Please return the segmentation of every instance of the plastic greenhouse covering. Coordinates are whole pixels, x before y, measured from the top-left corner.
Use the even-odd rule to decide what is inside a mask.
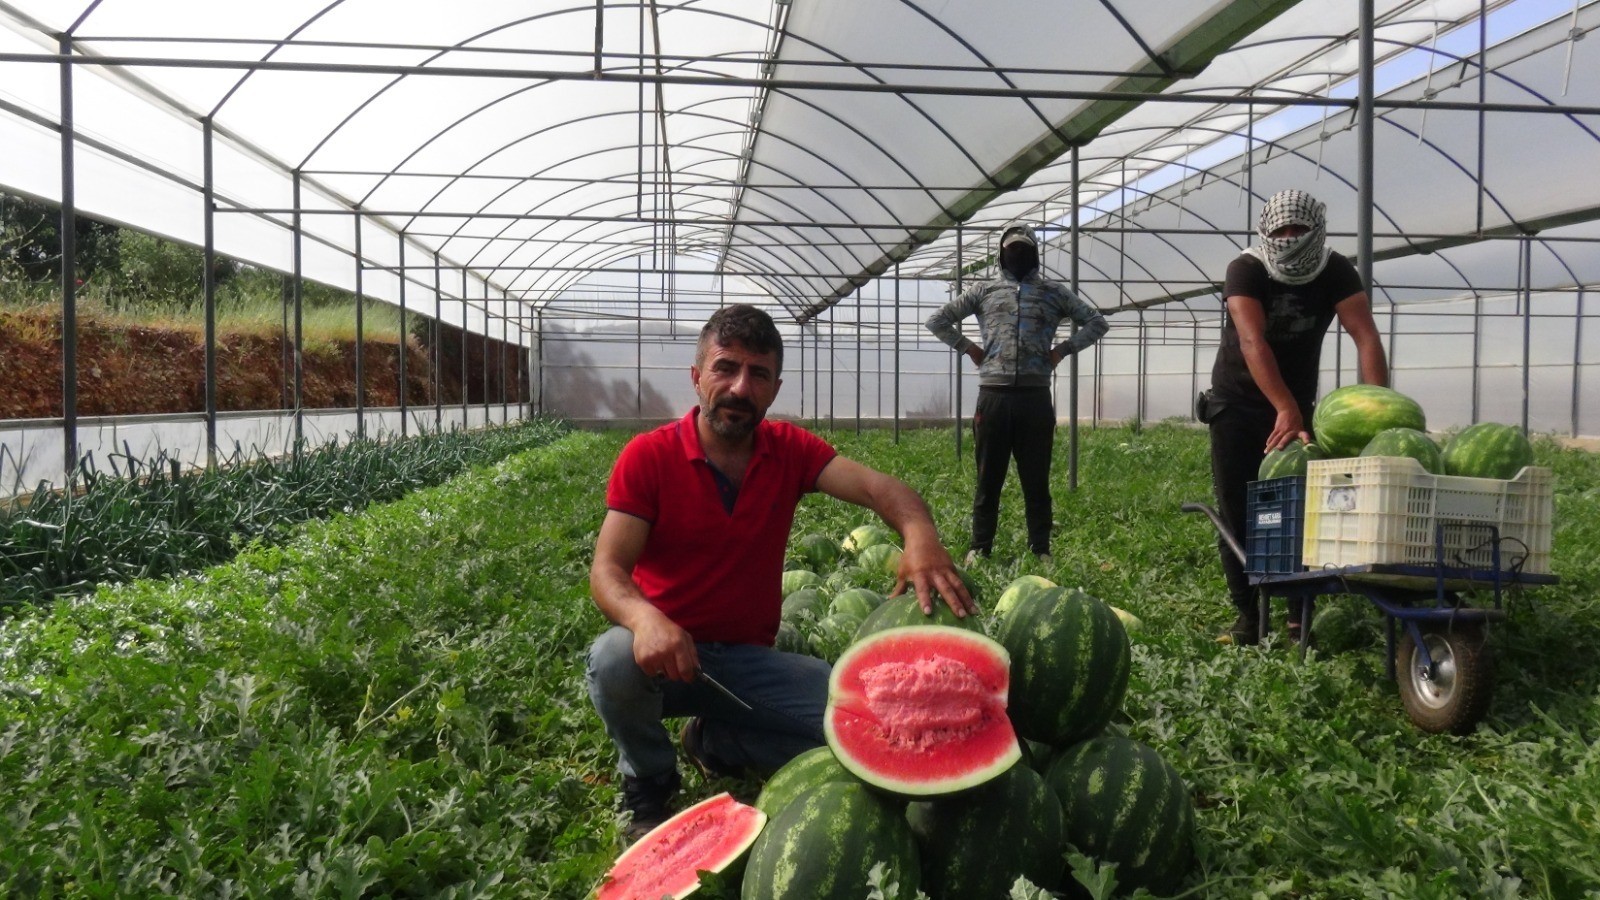
[[[1110,335],[1057,376],[1057,411],[1065,418],[1183,418],[1206,379],[1221,327],[1220,279],[1229,259],[1250,242],[1262,200],[1283,187],[1307,189],[1328,203],[1332,246],[1360,261],[1399,389],[1419,398],[1441,429],[1488,418],[1567,435],[1600,434],[1592,292],[1600,266],[1600,45],[1582,39],[1600,23],[1600,3],[1581,0],[1210,0],[1013,0],[1004,4],[889,0],[679,0],[636,2],[349,0],[0,0],[0,190],[75,206],[79,212],[201,247],[350,291],[523,346],[538,383],[528,408],[460,413],[469,426],[537,410],[579,418],[646,420],[675,415],[693,401],[686,372],[698,326],[719,303],[750,301],[773,310],[791,344],[779,414],[836,419],[949,419],[971,412],[976,380],[921,324],[955,289],[992,272],[993,240],[1006,223],[1030,223],[1045,242],[1044,266],[1110,316]],[[0,429],[15,457],[60,462],[60,422]],[[1336,332],[1324,356],[1323,391],[1354,378],[1354,354]],[[232,425],[253,438],[284,434],[286,418]],[[318,414],[317,434],[337,434],[351,425],[347,411]],[[120,422],[123,432],[192,426]],[[192,430],[147,439],[193,442]]]

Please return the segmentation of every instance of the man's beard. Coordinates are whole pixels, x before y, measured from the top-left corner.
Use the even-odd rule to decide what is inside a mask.
[[[746,400],[724,399],[711,406],[706,416],[708,424],[715,435],[728,440],[740,440],[752,434],[761,419],[755,407]],[[747,418],[735,422],[721,417],[718,413],[722,410],[736,410],[746,414]]]

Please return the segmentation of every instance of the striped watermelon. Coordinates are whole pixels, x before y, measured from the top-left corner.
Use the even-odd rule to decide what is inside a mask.
[[[1012,657],[1009,713],[1021,737],[1063,747],[1101,730],[1119,710],[1130,676],[1131,650],[1125,626],[1109,605],[1080,591],[1052,588],[1022,599],[997,626],[997,637]]]
[[[892,628],[916,625],[944,625],[982,633],[984,629],[979,617],[974,614],[958,618],[942,600],[934,600],[932,615],[927,615],[923,613],[914,594],[909,592],[885,601],[864,618],[854,636],[854,640],[859,641],[872,634]]]
[[[840,546],[832,540],[819,534],[806,534],[797,543],[794,553],[795,557],[809,570],[820,573],[835,566],[842,552]]]
[[[1511,480],[1525,467],[1533,464],[1533,447],[1520,429],[1514,426],[1486,422],[1470,426],[1448,440],[1441,454],[1445,475]]]
[[[1285,446],[1266,454],[1258,469],[1257,480],[1268,480],[1281,477],[1306,476],[1308,461],[1326,458],[1323,450],[1315,443],[1308,444],[1296,439]]]
[[[1407,396],[1384,386],[1357,384],[1340,388],[1330,393],[1317,404],[1313,417],[1313,430],[1318,444],[1329,458],[1355,457],[1379,431],[1395,427],[1409,427],[1423,432],[1426,428],[1425,416],[1419,404]]]
[[[885,543],[870,546],[861,551],[858,557],[858,565],[869,573],[879,573],[892,577],[896,577],[902,553],[900,548],[892,544]]]
[[[897,537],[894,532],[882,525],[876,524],[866,524],[853,529],[841,543],[841,549],[847,553],[857,556],[863,549],[880,544],[895,544]]]
[[[1175,891],[1188,873],[1193,857],[1194,808],[1187,788],[1180,774],[1153,749],[1135,740],[1102,735],[1067,749],[1051,767],[1045,779],[1063,805],[1068,841],[1086,854],[1106,863],[1115,863],[1118,883],[1129,891],[1142,886],[1163,897]]]
[[[860,619],[865,619],[884,602],[884,596],[867,588],[852,588],[836,595],[828,607],[829,614],[844,614]]]
[[[782,572],[781,591],[783,596],[787,597],[797,591],[806,588],[814,588],[823,584],[824,579],[814,571],[803,569],[793,569]]]
[[[1398,427],[1383,430],[1374,436],[1360,453],[1361,457],[1406,457],[1414,459],[1430,474],[1443,474],[1440,447],[1425,433],[1412,428]]]
[[[813,655],[831,663],[837,660],[853,640],[862,619],[846,614],[829,614],[821,619],[806,636]]]
[[[830,782],[800,794],[769,822],[752,849],[743,876],[741,897],[763,900],[860,900],[868,894],[868,874],[879,862],[887,865],[889,879],[899,883],[902,898],[915,895],[920,879],[920,861],[917,847],[899,805],[887,800],[858,782]]]
[[[1053,581],[1035,574],[1024,574],[1012,581],[1001,594],[993,610],[994,616],[1002,617],[1025,596],[1039,591],[1057,586]]]
[[[1065,826],[1059,801],[1036,770],[1018,765],[987,785],[946,798],[908,804],[907,819],[918,844],[922,865],[921,889],[933,900],[959,900],[1006,897],[1019,875],[1044,888],[1059,888],[1064,871]]]
[[[792,622],[782,621],[779,626],[775,636],[774,648],[782,652],[804,655],[810,655],[809,642],[803,633]]]
[[[828,602],[819,590],[813,587],[799,589],[786,595],[781,607],[781,616],[784,621],[795,623],[820,619],[828,610]]]
[[[805,792],[824,784],[836,782],[861,783],[838,760],[829,747],[821,746],[801,753],[783,766],[765,783],[754,805],[770,818],[774,818],[795,799]]]
[[[721,793],[691,806],[664,822],[628,848],[617,860],[596,893],[596,900],[676,900],[696,892],[700,886],[698,871],[722,872],[733,869],[756,841],[769,817],[756,808],[735,801],[728,793]]]
[[[887,629],[853,644],[838,660],[831,673],[823,726],[827,742],[844,767],[872,786],[900,796],[927,797],[948,794],[988,782],[1014,765],[1022,754],[1006,712],[1010,661],[1003,647],[983,634],[950,627],[925,625]]]

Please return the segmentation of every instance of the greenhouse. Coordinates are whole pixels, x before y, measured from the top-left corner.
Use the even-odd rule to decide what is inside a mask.
[[[12,896],[589,896],[618,856],[616,755],[584,692],[584,651],[605,626],[588,586],[612,467],[626,442],[703,402],[689,373],[707,317],[739,303],[769,312],[783,338],[782,387],[769,411],[920,493],[954,560],[968,552],[980,371],[930,330],[929,317],[1002,271],[1001,234],[1020,226],[1037,246],[1039,272],[1104,316],[1105,335],[1052,368],[1054,536],[1042,553],[1021,535],[1023,497],[1008,482],[994,551],[963,563],[984,608],[1026,574],[1092,595],[1130,618],[1132,681],[1108,728],[1167,760],[1194,809],[1192,864],[1170,893],[1214,897],[1600,897],[1597,730],[1600,434],[1600,56],[1593,0],[1094,0],[943,4],[919,0],[275,1],[0,0],[0,692],[0,777],[16,807],[0,821],[0,889]],[[1212,498],[1205,429],[1195,410],[1230,328],[1229,263],[1255,244],[1267,200],[1291,189],[1325,202],[1327,245],[1354,264],[1387,360],[1387,386],[1416,402],[1440,445],[1474,425],[1508,426],[1534,453],[1533,513],[1512,580],[1462,589],[1496,626],[1469,649],[1446,639],[1462,684],[1493,671],[1470,721],[1419,730],[1385,597],[1335,589],[1296,655],[1276,632],[1258,650],[1214,644],[1228,606],[1212,526],[1179,506]],[[888,594],[904,572],[866,584],[858,556],[794,550],[819,533],[835,548],[872,513],[820,497],[796,512],[789,568],[815,570],[825,599],[857,586]],[[1010,897],[1127,895],[1138,867],[1061,838],[1054,878],[1015,887]],[[1318,397],[1369,378],[1341,317],[1322,339]],[[914,880],[854,885],[839,897],[916,897]],[[702,895],[739,897],[739,883],[709,880]]]

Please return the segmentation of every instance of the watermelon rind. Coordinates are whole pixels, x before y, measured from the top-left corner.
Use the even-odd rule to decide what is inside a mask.
[[[650,831],[621,854],[595,892],[595,900],[678,900],[694,894],[700,886],[698,871],[719,873],[732,870],[757,840],[768,820],[768,815],[757,808],[739,802],[725,791],[688,807]]]
[[[1020,737],[1064,747],[1098,732],[1120,709],[1131,672],[1131,649],[1126,627],[1108,603],[1080,591],[1051,588],[1023,599],[999,622],[995,635],[1011,656],[1011,687],[1008,711]]]
[[[1398,427],[1379,431],[1361,451],[1360,457],[1404,457],[1414,459],[1430,474],[1443,474],[1440,446],[1426,433],[1412,428]]]
[[[1258,468],[1257,480],[1268,480],[1282,477],[1303,476],[1307,475],[1307,465],[1309,461],[1326,458],[1324,452],[1320,446],[1315,443],[1306,443],[1296,439],[1284,447],[1272,451],[1265,456]]]
[[[823,784],[838,782],[847,783],[860,783],[856,777],[840,763],[829,747],[821,746],[803,752],[785,764],[767,780],[755,802],[755,806],[773,819],[802,794]]]
[[[1021,758],[1021,748],[1005,711],[1011,667],[1004,647],[981,633],[947,626],[919,625],[885,629],[852,644],[833,665],[823,723],[827,743],[843,766],[867,784],[899,797],[916,798],[945,795],[976,787],[1002,774]],[[857,679],[866,676],[880,678],[888,665],[901,665],[907,680],[892,686],[876,683],[882,700],[874,700],[873,687],[862,686]],[[911,719],[896,724],[909,730],[896,734],[883,726],[880,716],[889,710]]]
[[[831,782],[802,793],[770,821],[750,851],[741,886],[741,896],[753,900],[861,900],[868,895],[868,879],[874,866],[885,865],[889,879],[900,883],[901,897],[915,896],[920,880],[919,852],[901,809],[858,782]]]
[[[1440,454],[1444,475],[1505,480],[1513,479],[1524,467],[1534,464],[1534,455],[1531,443],[1521,429],[1515,426],[1489,422],[1469,426],[1450,438]]]
[[[980,616],[973,613],[960,618],[939,598],[932,602],[932,614],[924,614],[915,595],[909,592],[886,600],[863,619],[854,636],[854,641],[860,641],[870,635],[893,628],[922,625],[937,625],[960,628],[981,633],[985,631]]]
[[[1405,427],[1426,431],[1426,421],[1422,408],[1415,400],[1389,388],[1379,385],[1353,384],[1332,391],[1318,403],[1313,415],[1313,431],[1316,442],[1329,458],[1355,457],[1377,433],[1388,428]]]
[[[1044,888],[1057,888],[1064,874],[1062,855],[1065,839],[1065,825],[1059,800],[1038,772],[1020,764],[987,784],[950,797],[909,803],[906,816],[917,843],[922,864],[921,888],[933,900],[964,900],[968,898],[1004,898],[1019,875]]]
[[[1066,749],[1052,765],[1045,779],[1061,803],[1066,823],[1067,840],[1085,854],[1106,863],[1115,863],[1118,883],[1130,890],[1141,887],[1163,896],[1175,892],[1189,871],[1193,857],[1194,807],[1182,776],[1150,746],[1125,737],[1100,736]]]

